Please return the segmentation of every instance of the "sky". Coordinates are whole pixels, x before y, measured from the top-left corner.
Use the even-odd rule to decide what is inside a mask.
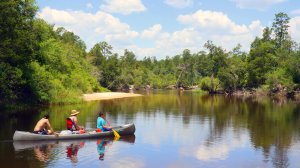
[[[221,47],[227,51],[230,51],[240,43],[243,51],[248,52],[251,43],[257,36],[261,38],[262,30],[266,27],[271,27],[276,14],[280,12],[286,13],[290,18],[290,24],[289,33],[294,41],[300,42],[300,0],[62,0],[36,0],[39,7],[37,17],[45,20],[56,27],[63,27],[79,36],[86,43],[88,52],[96,43],[105,41],[113,47],[113,52],[123,55],[125,49],[132,51],[136,55],[137,59],[141,59],[154,56],[158,59],[163,59],[167,56],[171,57],[182,53],[183,49],[188,49],[193,53],[205,50],[203,46],[209,39],[214,44]]]

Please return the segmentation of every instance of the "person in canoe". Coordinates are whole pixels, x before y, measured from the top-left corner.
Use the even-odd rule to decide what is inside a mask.
[[[46,135],[50,135],[54,134],[56,135],[56,133],[54,133],[54,131],[50,124],[49,119],[49,114],[45,114],[43,118],[39,120],[34,128],[34,129],[33,133],[37,134]]]
[[[77,116],[80,112],[76,110],[72,110],[70,115],[67,119],[67,129],[71,131],[79,131],[83,133],[85,132],[84,127],[78,125],[78,123]]]
[[[99,117],[97,119],[97,129],[100,129],[102,131],[111,131],[112,129],[112,127],[111,126],[106,124],[106,121],[105,116],[103,112],[99,112]]]

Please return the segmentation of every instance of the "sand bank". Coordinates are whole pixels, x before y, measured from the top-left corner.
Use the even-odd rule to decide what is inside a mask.
[[[129,93],[119,92],[103,92],[101,93],[84,94],[83,96],[83,99],[86,101],[101,100],[114,99],[119,98],[132,97],[143,96],[140,94]]]

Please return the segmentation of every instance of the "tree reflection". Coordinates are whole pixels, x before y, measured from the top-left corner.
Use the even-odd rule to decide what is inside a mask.
[[[272,99],[265,97],[250,97],[216,96],[204,95],[190,91],[185,91],[182,95],[175,91],[153,91],[142,97],[110,100],[98,102],[94,104],[84,104],[77,108],[84,112],[85,115],[81,115],[81,121],[89,120],[90,121],[96,121],[97,113],[100,108],[109,112],[109,117],[112,122],[116,121],[124,123],[129,123],[139,115],[147,117],[154,116],[158,113],[163,113],[166,121],[171,116],[180,116],[184,125],[189,125],[194,119],[202,123],[209,122],[209,134],[207,137],[207,145],[211,144],[227,134],[228,129],[233,130],[237,137],[245,133],[250,136],[251,143],[254,149],[263,150],[263,156],[265,161],[272,161],[275,167],[284,167],[288,165],[287,149],[289,149],[294,138],[300,135],[299,126],[300,128],[300,106],[288,100]],[[60,110],[55,110],[55,118],[64,118],[62,111],[70,111],[57,108]],[[64,120],[62,125],[60,122],[53,124],[57,127],[65,127]]]
[[[271,99],[264,97],[247,97],[235,97],[213,96],[206,95],[202,96],[195,96],[195,93],[191,92],[185,92],[184,94],[175,96],[172,94],[158,94],[137,99],[126,100],[118,101],[119,102],[112,101],[104,102],[104,107],[109,107],[109,110],[118,112],[118,116],[121,113],[126,113],[126,115],[135,115],[135,111],[143,111],[145,115],[152,113],[158,109],[165,112],[168,117],[169,114],[176,115],[181,115],[185,124],[189,124],[190,120],[198,117],[200,121],[208,117],[210,134],[207,139],[207,145],[225,135],[227,129],[232,127],[237,133],[239,132],[243,133],[246,129],[248,131],[254,148],[258,149],[262,149],[265,160],[270,160],[270,152],[274,152],[273,157],[272,161],[276,167],[286,167],[288,164],[286,153],[286,149],[290,147],[294,136],[299,134],[298,127],[299,129],[299,106],[286,100]],[[271,150],[273,146],[276,150]],[[152,108],[152,112],[148,110]],[[114,112],[111,117],[114,117]]]

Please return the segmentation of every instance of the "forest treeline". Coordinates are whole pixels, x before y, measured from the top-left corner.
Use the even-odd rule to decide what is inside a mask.
[[[207,41],[204,45],[205,50],[194,53],[187,49],[174,56],[168,56],[164,59],[158,61],[155,56],[151,57],[146,57],[142,60],[138,60],[133,52],[126,49],[122,55],[113,52],[113,47],[104,41],[100,41],[88,51],[85,44],[79,36],[61,27],[57,28],[43,20],[35,17],[38,9],[34,0],[2,0],[0,6],[0,103],[22,102],[29,103],[71,103],[80,101],[80,96],[84,93],[97,92],[127,88],[132,84],[136,89],[149,88],[174,88],[179,87],[190,88],[196,86],[211,93],[224,92],[231,93],[242,90],[255,90],[259,89],[271,93],[282,92],[286,95],[291,95],[300,88],[300,46],[292,40],[288,32],[290,17],[284,13],[276,13],[272,26],[264,28],[262,36],[254,38],[248,53],[241,50],[242,46],[238,44],[231,51],[227,51],[220,46],[215,45],[212,41]]]

